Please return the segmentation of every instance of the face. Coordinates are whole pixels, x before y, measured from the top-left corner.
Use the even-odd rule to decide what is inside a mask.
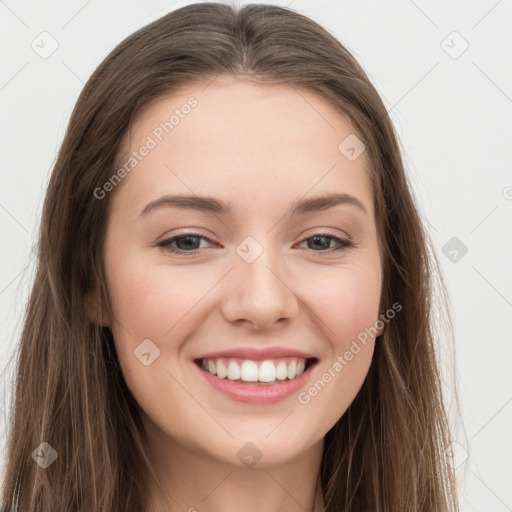
[[[247,464],[247,454],[264,467],[289,461],[318,444],[353,401],[367,374],[373,353],[374,336],[358,343],[358,336],[378,321],[382,279],[380,254],[365,152],[356,158],[347,146],[356,132],[347,119],[314,93],[286,86],[260,86],[223,77],[206,86],[194,85],[153,102],[137,119],[122,146],[127,159],[137,151],[137,163],[109,193],[113,194],[104,249],[104,264],[114,313],[104,321],[111,326],[119,359],[128,387],[144,412],[145,426],[167,446],[238,466]],[[311,199],[343,193],[356,199],[329,204]],[[293,378],[295,369],[305,363],[305,372]],[[192,196],[192,200],[171,200],[170,196]]]

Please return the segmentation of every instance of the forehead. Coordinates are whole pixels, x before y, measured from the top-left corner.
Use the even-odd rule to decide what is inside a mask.
[[[372,197],[364,152],[354,161],[349,160],[340,148],[344,141],[357,133],[347,117],[314,92],[288,85],[257,85],[248,81],[223,77],[208,83],[189,85],[155,100],[136,118],[122,144],[120,166],[145,145],[152,147],[118,188],[128,187],[139,196],[151,201],[159,193],[183,193],[216,196],[241,207],[258,206],[270,207],[284,198],[290,202],[306,195],[317,195],[323,192],[339,192],[356,195],[372,213]]]

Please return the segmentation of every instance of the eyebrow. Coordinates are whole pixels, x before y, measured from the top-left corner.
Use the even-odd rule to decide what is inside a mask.
[[[190,196],[178,195],[166,195],[147,204],[140,213],[139,217],[145,216],[150,212],[165,207],[171,207],[190,210],[193,210],[226,216],[230,215],[233,209],[231,204],[211,197]],[[366,214],[369,213],[362,202],[354,196],[344,193],[334,193],[295,201],[290,204],[290,215],[295,216],[302,215],[331,208],[338,205],[345,204],[354,206]]]

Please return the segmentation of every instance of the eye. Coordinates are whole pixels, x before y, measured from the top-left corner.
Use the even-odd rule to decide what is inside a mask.
[[[356,246],[351,240],[338,237],[335,233],[325,232],[321,233],[318,233],[314,235],[303,240],[301,243],[311,241],[313,242],[307,244],[309,249],[316,247],[321,249],[322,247],[329,246],[332,241],[333,241],[338,245],[332,250],[327,251],[323,250],[319,251],[315,250],[312,252],[323,252],[321,253],[329,252],[329,253],[348,250],[346,249],[351,248]],[[331,247],[327,247],[327,249],[332,249]]]
[[[161,241],[158,245],[168,252],[182,254],[182,253],[189,254],[196,254],[202,251],[195,250],[189,251],[190,250],[185,250],[180,247],[176,248],[170,245],[176,242],[179,246],[180,244],[186,248],[191,249],[189,248],[195,249],[197,244],[196,241],[202,239],[212,243],[214,242],[206,236],[191,232],[183,234]],[[186,243],[182,244],[183,239]]]
[[[211,239],[198,233],[188,232],[161,241],[157,245],[167,252],[175,254],[184,254],[191,255],[198,254],[202,252],[199,247],[201,239],[210,243],[214,243]],[[351,240],[338,237],[335,233],[325,232],[321,232],[305,239],[301,243],[312,241],[312,243],[308,243],[308,248],[314,252],[320,253],[344,251],[356,246]],[[337,245],[334,249],[330,246],[333,240]],[[328,251],[324,250],[314,250],[320,248],[327,246]],[[178,247],[172,246],[176,243]]]

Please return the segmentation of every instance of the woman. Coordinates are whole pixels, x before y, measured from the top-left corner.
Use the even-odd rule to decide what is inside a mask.
[[[23,329],[3,492],[4,510],[201,511],[259,510],[358,511],[457,511],[455,476],[445,458],[451,442],[434,347],[430,273],[436,256],[429,254],[426,236],[405,175],[394,130],[377,92],[350,53],[322,27],[290,9],[252,4],[241,8],[206,2],[181,8],[140,29],[115,48],[89,79],[76,104],[47,191],[41,228],[38,268]]]

